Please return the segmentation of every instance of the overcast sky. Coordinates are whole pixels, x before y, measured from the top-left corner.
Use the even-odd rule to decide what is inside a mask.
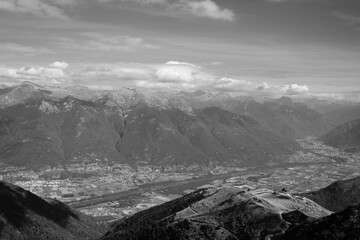
[[[0,84],[14,84],[25,80],[43,84],[70,85],[85,85],[92,88],[109,89],[125,86],[161,89],[197,90],[198,89],[239,93],[262,93],[266,94],[275,92],[285,94],[332,93],[360,91],[360,0],[354,0],[0,0]]]

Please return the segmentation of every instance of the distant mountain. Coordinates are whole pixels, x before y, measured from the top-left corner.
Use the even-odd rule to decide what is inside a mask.
[[[319,139],[324,142],[324,144],[342,149],[346,151],[349,151],[356,152],[360,151],[360,119],[358,119],[346,123],[339,126],[334,129],[328,133],[321,137]]]
[[[286,240],[290,239],[303,240],[360,240],[360,204],[356,204],[358,205],[351,206],[340,212],[316,220],[308,221],[298,225],[293,228],[288,230],[284,234],[279,237],[273,238],[275,240]]]
[[[324,113],[327,118],[333,122],[334,126],[338,126],[350,121],[357,120],[355,119],[360,119],[360,104],[358,103],[356,104],[351,104],[345,105],[339,108],[328,111]]]
[[[53,100],[63,98],[67,96],[71,96],[78,99],[85,100],[90,100],[95,98],[101,96],[101,91],[94,91],[88,88],[79,86],[67,87],[65,88],[49,86],[44,86],[36,84],[29,82],[23,82],[22,84],[15,86],[10,87],[0,88],[0,109],[6,107],[12,106],[17,104],[24,103],[29,100],[41,99],[45,98]]]
[[[148,164],[166,167],[176,165],[201,167],[214,165],[241,166],[255,166],[262,165],[272,162],[281,162],[286,156],[300,147],[295,141],[290,141],[274,133],[249,116],[238,115],[219,108],[194,109],[184,100],[172,95],[160,94],[138,89],[130,89],[124,88],[119,90],[102,92],[101,96],[92,95],[91,100],[84,100],[69,96],[64,97],[58,92],[67,92],[56,88],[54,93],[50,91],[43,95],[39,94],[38,86],[33,92],[38,93],[14,102],[0,109],[0,162],[20,166],[26,165],[34,167],[48,165],[52,166],[61,165],[65,166],[70,163],[97,162],[114,162],[127,163],[133,166],[140,164]]]
[[[226,187],[218,189],[214,188],[200,190],[180,198],[138,213],[128,218],[120,220],[112,224],[109,230],[100,240],[127,239],[157,239],[157,240],[168,239],[267,239],[271,236],[282,233],[288,229],[290,225],[298,225],[305,221],[322,217],[327,216],[331,213],[310,200],[300,197],[293,196],[287,193],[274,192],[266,189],[262,189],[250,190],[246,188],[230,187]]]
[[[47,239],[62,240],[76,240],[95,239],[101,236],[103,229],[96,224],[92,218],[77,212],[61,202],[54,200],[45,200],[17,186],[1,181],[0,182],[0,239],[35,240],[43,240]]]
[[[228,95],[218,94],[218,95],[205,92],[200,92],[198,91],[193,93],[180,93],[179,96],[190,103],[193,106],[198,108],[211,107],[219,107],[237,114],[250,116],[254,118],[262,124],[279,135],[290,139],[301,138],[308,136],[319,136],[331,130],[333,126],[331,121],[322,114],[310,108],[305,104],[293,101],[290,97],[283,97],[279,99],[270,99],[260,102],[248,97],[232,97]]]
[[[326,187],[317,191],[306,193],[300,194],[303,196],[313,200],[325,208],[335,212],[338,212],[343,210],[349,206],[353,205],[360,202],[360,176],[355,178],[346,180],[337,181]]]

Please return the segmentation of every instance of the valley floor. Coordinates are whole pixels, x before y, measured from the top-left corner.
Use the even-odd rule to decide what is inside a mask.
[[[304,149],[289,157],[288,161],[277,165],[273,164],[260,168],[232,168],[218,167],[214,169],[205,169],[201,172],[194,173],[188,172],[176,172],[176,170],[165,172],[155,166],[143,166],[135,170],[128,166],[119,164],[111,167],[100,163],[68,166],[66,175],[63,169],[52,168],[37,172],[29,170],[2,166],[0,178],[13,183],[31,191],[42,197],[56,198],[62,201],[67,202],[72,206],[87,214],[96,216],[99,221],[107,221],[121,218],[145,209],[165,202],[186,194],[199,188],[210,187],[246,185],[250,188],[264,187],[269,189],[280,190],[284,189],[289,192],[304,192],[316,190],[324,187],[337,180],[351,178],[360,175],[360,154],[342,152],[337,149],[326,146],[312,138],[297,140]]]

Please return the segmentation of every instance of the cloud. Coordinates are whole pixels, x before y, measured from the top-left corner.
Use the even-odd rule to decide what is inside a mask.
[[[250,90],[252,90],[253,89],[252,82],[244,80],[235,79],[233,78],[223,77],[219,79],[213,85],[215,89],[229,91]]]
[[[332,16],[345,22],[346,24],[351,25],[356,25],[360,24],[360,17],[346,14],[338,11],[333,11],[332,14]]]
[[[15,78],[19,75],[17,75],[17,70],[13,68],[1,67],[0,65],[0,77],[5,78]]]
[[[9,83],[10,79],[14,82],[29,81],[41,84],[74,84],[87,86],[92,89],[109,90],[121,87],[138,87],[151,88],[159,90],[200,90],[229,92],[243,95],[269,97],[278,97],[284,95],[299,95],[308,96],[311,94],[308,86],[294,83],[281,86],[275,85],[265,82],[260,84],[247,80],[234,77],[222,76],[214,73],[200,65],[184,61],[177,61],[174,60],[161,64],[119,63],[113,64],[82,64],[78,66],[74,72],[70,72],[68,63],[60,61],[53,62],[47,66],[34,67],[9,68],[0,66],[0,83]]]
[[[190,15],[203,18],[209,18],[218,20],[231,21],[235,21],[235,15],[233,11],[229,9],[219,7],[213,0],[118,0],[118,2],[130,2],[134,3],[134,2],[138,3],[142,5],[149,5],[160,6],[164,8],[171,13],[172,16],[177,15],[186,15],[184,16]],[[116,0],[97,0],[101,3],[116,2]]]
[[[64,69],[68,68],[69,64],[65,62],[61,62],[57,61],[55,62],[50,64],[49,67],[54,68]]]
[[[87,85],[86,87],[90,88],[88,89],[97,90],[114,90],[114,87],[106,85]]]
[[[206,17],[210,18],[215,19],[230,21],[234,21],[234,12],[228,9],[222,9],[214,2],[210,0],[204,0],[200,1],[184,1],[185,5],[184,3],[183,9],[190,12],[194,15],[200,17]]]
[[[273,85],[266,82],[263,82],[263,83],[257,86],[256,85],[256,90],[260,91],[267,94],[278,95],[306,95],[310,93],[310,88],[306,85],[290,84],[282,85],[284,86]]]
[[[304,94],[309,92],[309,89],[307,85],[290,84],[289,85],[285,85],[282,89],[283,90],[285,94],[289,95],[293,95]]]
[[[142,87],[160,89],[185,90],[204,89],[202,90],[245,93],[249,95],[254,94],[266,94],[267,96],[280,95],[308,94],[309,89],[306,85],[291,84],[283,86],[272,85],[265,82],[260,85],[256,83],[242,79],[224,76],[220,76],[201,66],[196,64],[184,61],[177,61],[173,60],[162,64],[148,64],[126,63],[89,65],[85,66],[72,76],[79,81],[86,85],[99,85],[94,83],[101,82],[108,85],[135,87]]]
[[[219,66],[223,65],[223,63],[219,61],[214,61],[210,62],[210,65],[215,66]]]
[[[17,52],[20,53],[33,55],[42,54],[46,54],[51,53],[53,52],[46,48],[40,48],[24,45],[19,44],[15,43],[11,43],[3,42],[4,43],[0,43],[0,52],[3,51]]]
[[[145,80],[141,81],[141,85],[146,85],[144,82],[148,81],[152,83],[146,84],[149,86],[156,86],[166,88],[186,89],[189,88],[198,88],[205,87],[212,83],[216,80],[216,76],[206,71],[201,67],[191,63],[186,62],[174,61],[168,61],[166,64],[155,66],[154,78],[150,80]]]
[[[144,38],[135,37],[124,35],[109,35],[100,33],[92,32],[80,33],[80,36],[84,39],[80,40],[75,40],[67,38],[63,38],[58,40],[58,44],[63,48],[74,49],[81,49],[91,51],[114,51],[119,52],[128,51],[132,51],[140,49],[151,50],[160,48],[159,46],[148,42]]]
[[[68,16],[65,12],[65,8],[76,5],[77,1],[73,0],[0,0],[0,10],[10,11],[11,12],[26,13],[30,13],[37,16],[47,18],[52,18],[65,20],[70,18]]]
[[[266,0],[269,2],[274,3],[279,3],[286,2],[289,0]]]
[[[15,82],[27,81],[31,81],[36,83],[45,84],[58,84],[68,82],[70,82],[70,74],[64,71],[68,65],[64,62],[55,62],[48,66],[42,67],[25,67],[17,68],[0,67],[0,78],[11,79]]]
[[[115,81],[120,79],[121,80],[127,80],[131,81],[136,80],[153,78],[153,74],[154,70],[153,69],[154,67],[150,65],[140,64],[132,64],[130,63],[124,64],[118,63],[120,64],[105,64],[89,65],[85,66],[76,73],[75,72],[74,77],[78,78],[83,79],[83,78],[92,80],[102,81],[102,79],[111,79]]]
[[[256,89],[261,91],[270,89],[271,87],[267,82],[263,82],[263,83],[256,87]]]

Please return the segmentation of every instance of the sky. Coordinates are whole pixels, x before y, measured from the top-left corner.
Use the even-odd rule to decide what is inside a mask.
[[[93,89],[116,89],[122,87],[136,87],[165,90],[194,90],[221,91],[233,94],[294,95],[305,95],[314,94],[334,96],[341,93],[360,94],[360,0],[354,0],[0,0],[0,85],[10,85],[28,81],[40,84],[57,85],[62,86],[83,85]]]

